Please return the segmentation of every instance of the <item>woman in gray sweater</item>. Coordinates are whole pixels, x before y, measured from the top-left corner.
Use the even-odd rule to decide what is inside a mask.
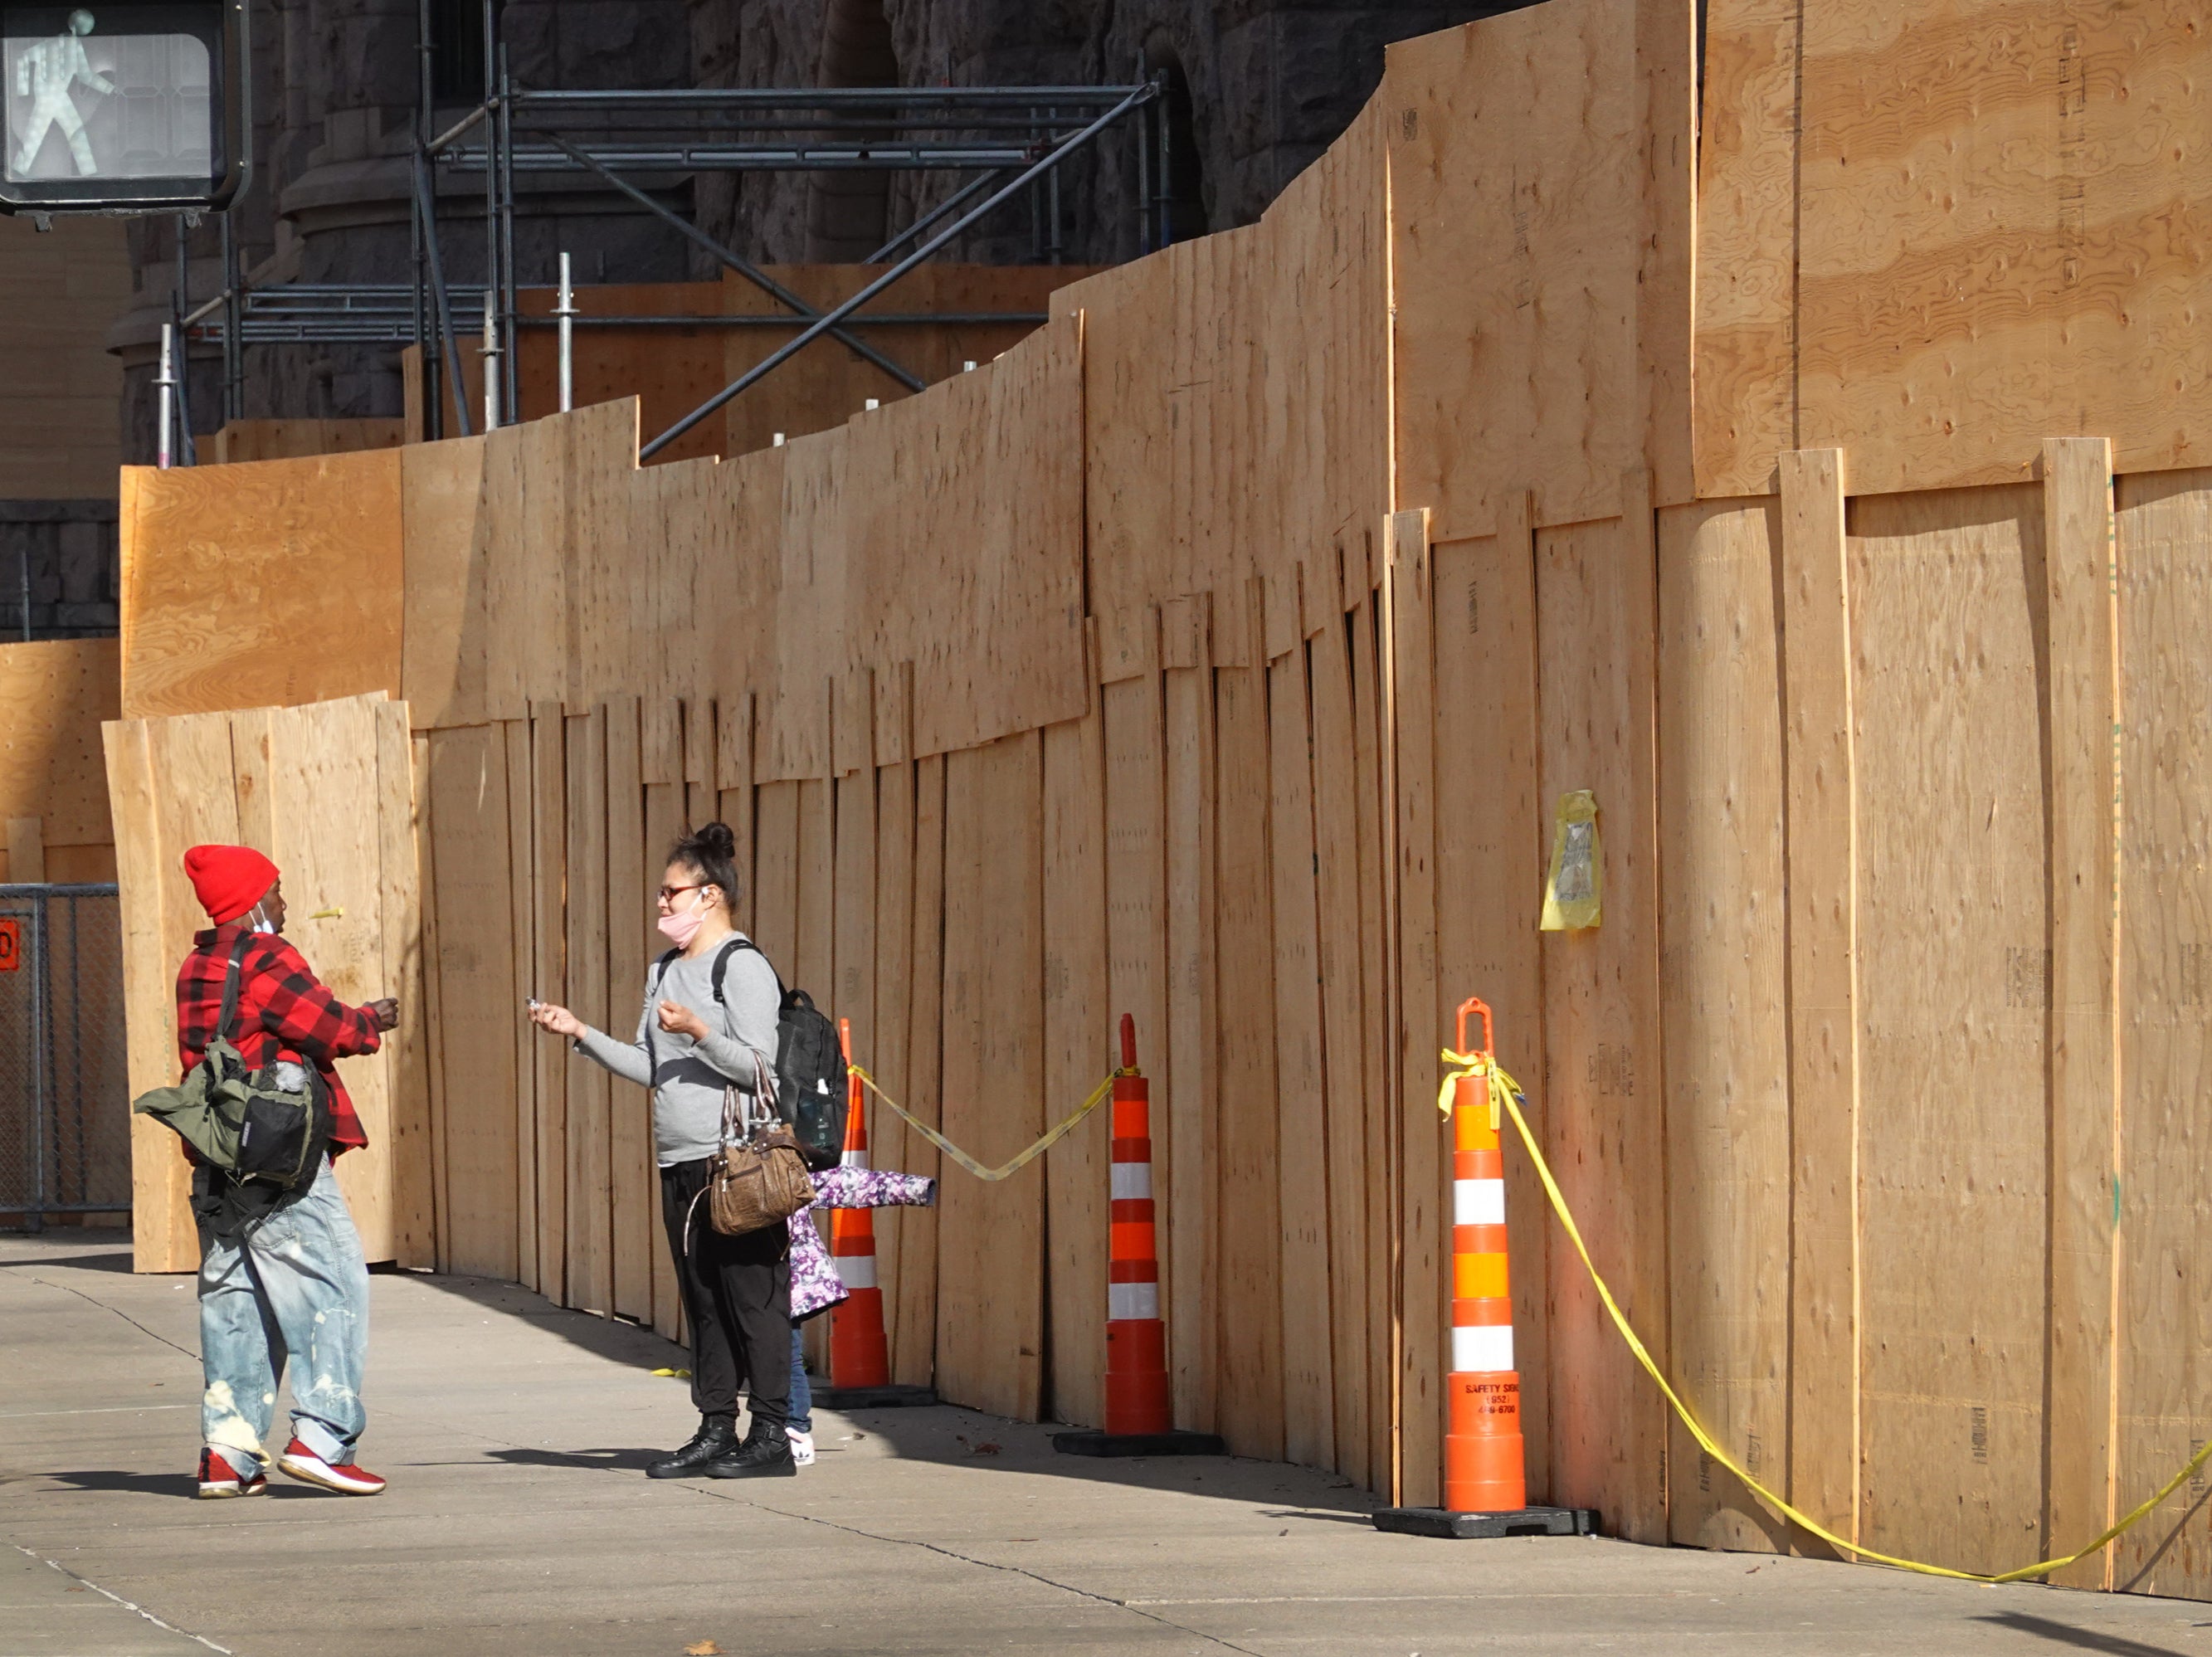
[[[738,892],[732,831],[715,822],[683,838],[672,850],[659,894],[659,929],[677,946],[647,970],[644,1003],[635,1038],[627,1043],[591,1027],[563,1007],[533,1003],[531,1017],[544,1031],[573,1039],[576,1050],[626,1080],[650,1088],[665,1223],[690,1332],[693,1399],[702,1418],[690,1442],[647,1469],[651,1478],[785,1476],[795,1472],[786,1427],[791,1369],[788,1233],[780,1223],[735,1238],[716,1233],[696,1209],[720,1141],[726,1085],[757,1097],[762,1068],[773,1068],[781,996],[778,976],[763,955],[736,930],[730,908]],[[734,1433],[738,1393],[750,1381],[750,1424],[742,1443]]]

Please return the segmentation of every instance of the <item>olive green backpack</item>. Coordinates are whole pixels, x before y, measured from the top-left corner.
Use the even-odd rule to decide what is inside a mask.
[[[312,1071],[301,1089],[283,1087],[278,1066],[248,1071],[234,1041],[242,957],[252,934],[242,931],[234,941],[227,971],[216,1030],[200,1059],[178,1086],[152,1089],[134,1102],[133,1109],[171,1127],[186,1141],[202,1162],[242,1181],[262,1181],[288,1191],[312,1181],[328,1144],[330,1114]]]

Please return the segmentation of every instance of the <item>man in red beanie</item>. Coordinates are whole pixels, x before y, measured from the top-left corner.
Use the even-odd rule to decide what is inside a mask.
[[[338,1058],[375,1052],[398,1015],[391,998],[354,1008],[338,1000],[281,935],[287,912],[276,865],[250,847],[205,844],[187,851],[183,866],[214,926],[197,935],[177,980],[179,1055],[188,1071],[218,1032],[225,983],[235,959],[240,983],[229,1035],[248,1070],[277,1069],[279,1085],[310,1090],[326,1150],[311,1181],[288,1193],[201,1165],[194,1169],[193,1205],[204,1255],[198,1281],[204,1378],[200,1496],[252,1496],[266,1490],[264,1443],[288,1358],[293,1363],[293,1434],[277,1464],[289,1476],[343,1494],[375,1495],[386,1482],[356,1465],[354,1448],[366,1422],[359,1394],[366,1355],[368,1284],[362,1245],[329,1160],[368,1141],[333,1063]]]

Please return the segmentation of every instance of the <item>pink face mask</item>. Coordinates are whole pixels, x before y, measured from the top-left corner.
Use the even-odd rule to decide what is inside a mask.
[[[704,906],[695,902],[690,908],[659,917],[658,930],[679,949],[687,949],[702,927],[704,919]]]

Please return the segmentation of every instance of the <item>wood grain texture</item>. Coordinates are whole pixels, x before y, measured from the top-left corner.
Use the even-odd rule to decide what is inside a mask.
[[[1595,1262],[1656,1359],[1666,1365],[1665,1106],[1660,1051],[1655,754],[1655,576],[1648,487],[1639,472],[1615,484],[1626,517],[1539,533],[1536,543],[1542,797],[1548,805],[1571,789],[1589,788],[1599,800],[1604,901],[1603,924],[1595,930],[1544,934],[1547,1150],[1567,1199],[1583,1220]],[[1625,1538],[1656,1540],[1667,1535],[1667,1417],[1662,1404],[1597,1305],[1578,1259],[1553,1251],[1553,1499],[1575,1505],[1603,1500]]]
[[[531,729],[526,719],[500,722],[505,753],[508,878],[514,970],[523,996],[549,998],[540,985],[534,867],[537,796]],[[514,1207],[518,1281],[534,1290],[539,1287],[538,1210],[538,1088],[546,1038],[533,1026],[519,1023],[514,1028]]]
[[[1504,526],[1496,537],[1433,547],[1431,644],[1435,665],[1436,1021],[1440,1035],[1456,1037],[1455,1010],[1471,995],[1492,1005],[1499,1059],[1526,1092],[1532,1124],[1542,1133],[1549,1114],[1541,953],[1536,924],[1549,850],[1549,817],[1540,807],[1534,542],[1527,495],[1506,497]],[[1552,1499],[1552,1406],[1548,1261],[1553,1226],[1547,1199],[1528,1159],[1509,1150],[1505,1158],[1509,1255],[1522,1399],[1525,1472],[1531,1500]],[[1437,1260],[1428,1318],[1434,1338],[1419,1340],[1414,1196],[1420,1188],[1412,1072],[1417,1058],[1433,1077],[1434,1058],[1407,1053],[1407,1229],[1403,1500],[1421,1503],[1439,1499],[1449,1282],[1444,1260]],[[1442,1122],[1433,1117],[1438,1180],[1449,1177]],[[1433,1087],[1417,1104],[1432,1109]],[[1401,754],[1410,740],[1401,720]]]
[[[1643,459],[1645,443],[1638,365],[1639,239],[1644,202],[1638,170],[1623,162],[1640,151],[1636,0],[1559,0],[1389,46],[1381,99],[1389,115],[1397,504],[1429,507],[1438,540],[1488,534],[1498,527],[1500,493],[1510,487],[1533,490],[1540,525],[1602,519],[1616,512],[1620,471]]]
[[[0,819],[37,818],[44,847],[113,846],[115,840],[103,772],[102,725],[120,716],[119,653],[116,640],[88,639],[0,644],[0,707],[7,711],[0,727]]]
[[[1215,1363],[1218,1332],[1218,1010],[1216,988],[1214,713],[1212,668],[1204,665],[1202,604],[1186,602],[1164,611],[1164,642],[1173,634],[1167,621],[1178,611],[1188,617],[1186,652],[1163,651],[1169,661],[1194,658],[1188,665],[1172,665],[1163,674],[1167,1059],[1152,1091],[1155,1189],[1167,1199],[1158,1205],[1163,1272],[1168,1282],[1169,1363],[1176,1424],[1203,1431],[1216,1430]]]
[[[1662,982],[1661,1029],[1665,1053],[1670,1337],[1674,1381],[1705,1425],[1756,1479],[1786,1478],[1790,1441],[1791,1085],[1785,915],[1784,701],[1776,576],[1781,517],[1773,501],[1758,500],[1673,508],[1659,514],[1658,727]],[[1677,1423],[1669,1445],[1669,1531],[1675,1543],[1766,1552],[1786,1545],[1784,1527]],[[1832,1401],[1848,1424],[1849,1392]],[[1840,561],[1840,521],[1830,557]]]
[[[1100,716],[1048,726],[1042,733],[1044,1086],[1046,1125],[1057,1123],[1118,1063],[1108,997],[1103,731]],[[1043,1407],[1051,1419],[1095,1425],[1103,1422],[1111,1104],[1097,1111],[1045,1155],[1048,1387]]]
[[[911,990],[907,1045],[907,1105],[920,1120],[939,1126],[943,1098],[945,917],[946,828],[945,760],[940,756],[918,760],[915,768],[913,922],[909,952]],[[901,1384],[932,1385],[938,1351],[939,1211],[933,1208],[906,1211],[902,1217],[894,1379]],[[934,1177],[941,1171],[935,1148],[909,1140],[903,1164],[906,1171]]]
[[[1970,1569],[2007,1569],[2033,1548],[2041,1528],[2045,1405],[2048,904],[2037,611],[2045,599],[2041,493],[2024,487],[1856,499],[1848,544],[1859,832],[1861,1127],[1862,1484],[1859,1539],[1879,1549]],[[1956,1270],[1959,1237],[1975,1238],[1975,1271]]]
[[[1334,1466],[1336,1444],[1334,1411],[1324,1072],[1308,656],[1302,642],[1268,667],[1269,776],[1281,1267],[1285,1456],[1308,1466]]]
[[[2212,886],[2204,802],[2212,786],[2212,677],[2201,646],[2212,610],[2212,470],[2123,477],[2117,482],[2121,838],[2119,980],[2125,990],[2122,1017],[2124,1161],[2104,1217],[2118,1255],[2117,1490],[2123,1512],[2151,1495],[2212,1433],[2206,1387],[2212,1375],[2212,1314],[2200,1285],[2212,1228],[2202,1195],[2212,1176],[2212,1144],[2203,1132],[2203,1102],[2212,1089],[2212,1056],[2204,1009],[2212,989]],[[2191,1481],[2113,1546],[2112,1581],[2133,1592],[2202,1598],[2212,1594],[2203,1478]]]
[[[400,691],[419,730],[468,724],[485,718],[485,646],[483,483],[486,439],[479,437],[408,446],[399,454],[402,562],[404,573],[400,647]]]
[[[651,888],[658,883],[660,871],[650,865],[660,853],[646,841],[645,797],[640,777],[640,706],[636,697],[615,697],[605,703],[605,831],[606,975],[602,1008],[592,1021],[620,1039],[630,1034],[644,961],[640,955],[654,940]],[[664,1252],[650,1095],[610,1077],[608,1102],[611,1208],[612,1312],[646,1322],[653,1320],[654,1260]]]
[[[1217,1426],[1235,1454],[1275,1460],[1284,1454],[1284,1288],[1275,990],[1270,768],[1267,669],[1256,665],[1221,668],[1214,671],[1215,852],[1214,919],[1217,993],[1218,1256]],[[1106,1172],[1100,1167],[1094,1181],[1103,1196]]]
[[[406,704],[389,701],[369,707],[374,744],[382,992],[398,1001],[399,1024],[384,1037],[384,1063],[391,1094],[388,1132],[394,1259],[403,1266],[428,1268],[435,1265],[436,1247],[428,1010],[425,1000],[426,954],[434,928],[428,914],[428,878],[420,858],[427,780],[418,773]]]
[[[878,768],[876,783],[875,843],[876,896],[874,914],[877,1052],[869,1068],[886,1093],[909,1107],[911,1011],[914,1001],[915,768],[910,761]],[[878,1279],[884,1291],[884,1326],[894,1367],[899,1361],[900,1320],[897,1316],[911,1209],[877,1210],[874,1218]],[[868,1126],[876,1167],[908,1171],[915,1153],[928,1147],[900,1118],[871,1097],[868,1102]]]
[[[558,702],[534,702],[528,722],[531,784],[529,898],[534,950],[532,995],[541,1000],[564,1005],[568,998],[568,938],[564,901],[567,877],[567,744],[563,717]],[[568,1070],[574,1059],[565,1046],[557,1041],[538,1040],[533,1057],[533,1166],[524,1172],[533,1181],[537,1281],[532,1286],[558,1304],[568,1304],[566,1272]]]
[[[400,695],[404,568],[401,458],[395,450],[218,469],[179,468],[133,478],[131,510],[122,523],[121,573],[123,711],[131,718],[261,706],[293,706],[374,691]],[[254,602],[241,607],[236,597],[250,591]]]
[[[2120,806],[2118,605],[2111,447],[2104,439],[2050,439],[2042,455],[2048,665],[2045,677],[2048,744],[2051,1184],[2045,1549],[2048,1552],[2101,1531],[2118,1516],[2113,1477],[2118,1235],[2112,1214],[2121,1144],[2118,956],[2122,907],[2117,836]],[[2057,1577],[2066,1587],[2108,1587],[2110,1557],[2102,1551]]]
[[[942,1132],[988,1166],[1006,1160],[1042,1132],[1045,1031],[1040,978],[1042,954],[1042,737],[1035,732],[945,756]],[[940,1187],[937,1247],[937,1388],[948,1400],[1022,1420],[1036,1420],[1042,1393],[1044,1171],[1034,1162],[1000,1183],[957,1178]]]
[[[1855,751],[1854,658],[1842,455],[1833,450],[1785,452],[1779,464],[1780,616],[1785,644],[1782,693],[1787,793],[1789,1012],[1790,1025],[1791,1350],[1789,1487],[1791,1502],[1837,1535],[1857,1538],[1861,1338],[1859,1277],[1861,1115],[1859,985],[1859,812]],[[1792,1545],[1825,1554],[1827,1545],[1799,1536]]]
[[[528,965],[528,952],[515,948],[505,728],[496,725],[430,732],[425,788],[433,846],[433,884],[439,925],[434,966],[441,1015],[442,1158],[447,1187],[465,1193],[465,1201],[445,1208],[441,1234],[446,1270],[507,1279],[518,1278],[516,1173],[521,1151],[515,1108],[520,992],[516,983],[517,967]]]
[[[1841,446],[1850,453],[1854,489],[1884,491],[2028,480],[2046,434],[2089,432],[2111,438],[2117,465],[2130,471],[2203,464],[2212,440],[2211,346],[2197,325],[2212,280],[2203,246],[2172,231],[2212,203],[2212,155],[2203,147],[2212,43],[2186,0],[2023,9],[1988,0],[1943,0],[1929,5],[1809,9],[1803,36],[1798,351],[1800,445]]]

